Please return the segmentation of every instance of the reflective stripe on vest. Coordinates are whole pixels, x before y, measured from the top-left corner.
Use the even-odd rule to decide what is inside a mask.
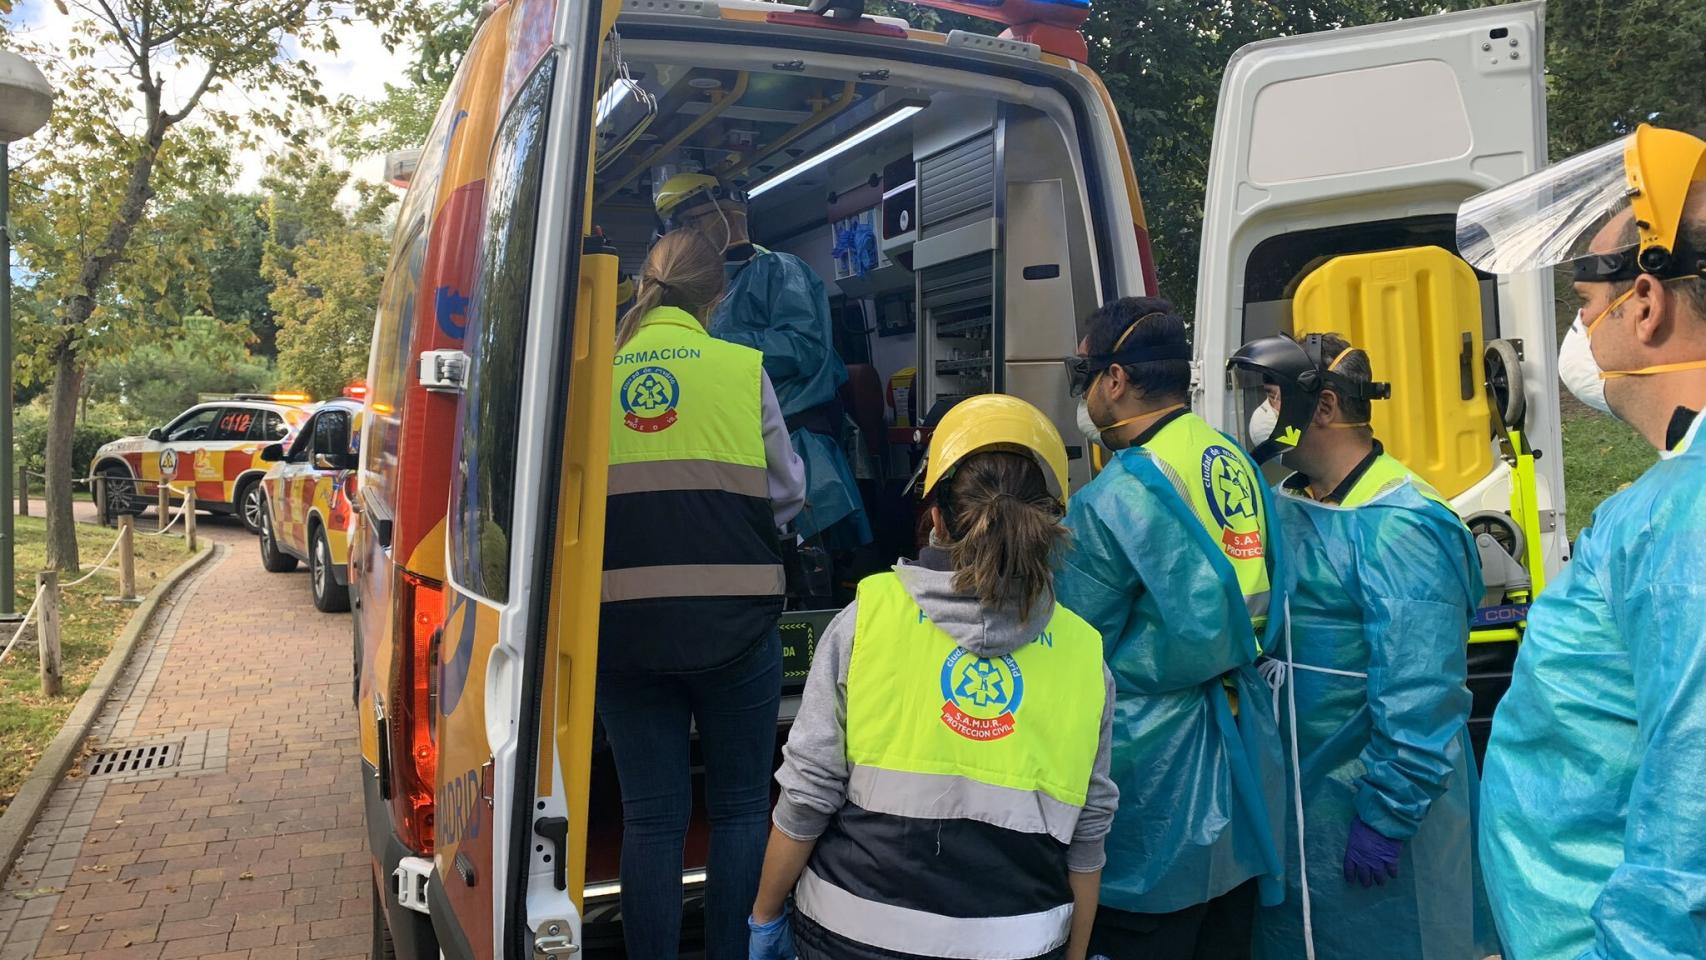
[[[832,933],[852,941],[911,954],[1013,958],[1038,957],[1066,941],[1072,903],[1065,858],[1093,773],[1105,696],[1100,636],[1080,618],[1058,605],[1039,637],[1003,658],[984,658],[961,648],[925,616],[895,573],[867,577],[858,588],[855,633],[847,681],[847,754],[851,769],[848,801],[819,840],[798,896],[801,911]]]
[[[1234,571],[1258,632],[1268,613],[1270,582],[1266,558],[1268,518],[1263,515],[1261,493],[1256,485],[1263,482],[1261,474],[1244,452],[1195,413],[1186,413],[1167,424],[1143,446],[1221,550]]]
[[[757,350],[712,339],[690,314],[666,306],[648,312],[631,340],[619,348],[614,360],[610,430],[610,465],[602,602],[623,605],[620,615],[600,618],[605,643],[600,662],[620,663],[629,653],[661,668],[703,667],[727,660],[773,627],[785,587],[779,549],[770,506],[763,433],[762,356]]]
[[[1439,504],[1455,517],[1456,512],[1449,502],[1426,481],[1392,456],[1383,453],[1372,462],[1338,506],[1348,509],[1363,505],[1400,486],[1407,481],[1414,484],[1420,495]]]

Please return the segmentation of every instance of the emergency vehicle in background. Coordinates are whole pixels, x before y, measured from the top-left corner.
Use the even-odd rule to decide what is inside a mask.
[[[164,480],[180,490],[194,486],[197,509],[214,513],[237,514],[250,532],[259,532],[260,480],[268,468],[257,456],[263,446],[289,437],[308,417],[303,405],[310,399],[304,394],[239,394],[230,398],[197,403],[165,426],[152,429],[144,436],[118,439],[100,447],[91,461],[90,474],[105,486],[108,515],[139,514],[156,501],[159,480]],[[182,496],[170,495],[173,503],[182,501]]]
[[[374,881],[374,952],[425,958],[558,958],[619,945],[617,864],[622,814],[609,753],[597,745],[593,710],[618,278],[637,272],[655,226],[650,192],[671,173],[702,170],[748,193],[754,242],[804,257],[831,289],[837,351],[848,368],[842,434],[876,535],[872,549],[834,556],[837,603],[861,577],[916,549],[916,507],[904,491],[940,414],[964,397],[997,390],[1027,399],[1076,436],[1063,358],[1076,350],[1082,318],[1108,299],[1157,291],[1137,183],[1109,93],[1086,65],[1083,2],[919,0],[1005,25],[1003,36],[918,30],[895,18],[819,14],[755,0],[510,0],[487,13],[439,112],[403,203],[373,339],[352,540],[358,714]],[[1456,504],[1510,563],[1489,565],[1488,622],[1476,633],[1476,718],[1487,719],[1508,675],[1527,595],[1564,557],[1561,457],[1538,460],[1528,441],[1559,449],[1553,315],[1545,279],[1478,277],[1451,252],[1457,203],[1544,164],[1541,4],[1531,3],[1255,44],[1228,65],[1213,147],[1196,318],[1196,406],[1233,434],[1245,434],[1223,362],[1242,342],[1278,331],[1342,330],[1373,353],[1375,374],[1404,399],[1376,413],[1376,433]],[[784,730],[819,632],[836,612],[793,600],[784,618]],[[882,383],[911,368],[912,421],[884,409]],[[703,879],[704,828],[696,819],[688,839],[687,880]],[[1069,450],[1074,487],[1092,475],[1082,444]]]
[[[314,605],[323,613],[349,610],[348,542],[351,496],[356,480],[358,424],[362,402],[352,398],[339,398],[312,407],[307,421],[290,442],[269,444],[260,451],[259,460],[273,464],[261,481],[259,546],[264,569],[270,572],[294,571],[299,561],[307,564]]]

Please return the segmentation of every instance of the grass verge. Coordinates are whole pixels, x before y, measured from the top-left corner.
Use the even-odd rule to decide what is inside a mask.
[[[1605,498],[1629,485],[1657,460],[1657,451],[1630,427],[1614,418],[1579,406],[1566,414],[1562,421],[1568,535],[1573,542],[1578,532],[1590,524],[1593,511]]]
[[[118,593],[117,557],[111,570],[103,569],[86,582],[61,593],[63,694],[48,698],[40,693],[36,645],[22,640],[0,667],[0,813],[6,807],[107,657],[113,643],[135,610],[135,605],[108,603],[102,598]],[[16,518],[16,610],[25,611],[33,598],[35,573],[45,565],[45,521],[35,516]],[[138,593],[143,595],[188,557],[182,538],[146,536],[139,530],[136,540],[135,565]],[[117,530],[78,523],[80,557],[87,567],[104,557],[117,536]],[[11,629],[0,630],[0,647],[11,635]]]

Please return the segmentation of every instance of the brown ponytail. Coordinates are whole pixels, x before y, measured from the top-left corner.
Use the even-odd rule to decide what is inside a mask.
[[[974,454],[961,461],[947,485],[939,504],[952,541],[949,547],[955,572],[954,588],[961,593],[975,595],[982,605],[1028,616],[1038,601],[1053,602],[1052,568],[1057,552],[1065,546],[1069,535],[1061,522],[1060,506],[1048,489],[1043,470],[1031,456],[1014,452],[990,451]]]
[[[663,306],[675,307],[692,314],[703,322],[705,314],[723,292],[725,281],[722,255],[714,245],[695,229],[678,229],[659,239],[648,253],[633,304],[620,320],[617,331],[617,345],[619,349],[632,338],[644,316],[653,309]]]

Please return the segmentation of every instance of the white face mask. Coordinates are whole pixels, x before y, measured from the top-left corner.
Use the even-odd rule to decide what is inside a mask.
[[[1077,426],[1087,443],[1093,446],[1102,444],[1102,430],[1095,425],[1088,410],[1087,400],[1081,400],[1077,403],[1076,414]]]
[[[1269,401],[1264,401],[1251,414],[1248,425],[1248,439],[1252,448],[1270,439],[1277,426],[1278,418],[1278,411]]]
[[[1558,360],[1558,376],[1569,391],[1584,404],[1605,413],[1612,413],[1605,396],[1601,369],[1593,355],[1582,314],[1579,310],[1560,348]]]

